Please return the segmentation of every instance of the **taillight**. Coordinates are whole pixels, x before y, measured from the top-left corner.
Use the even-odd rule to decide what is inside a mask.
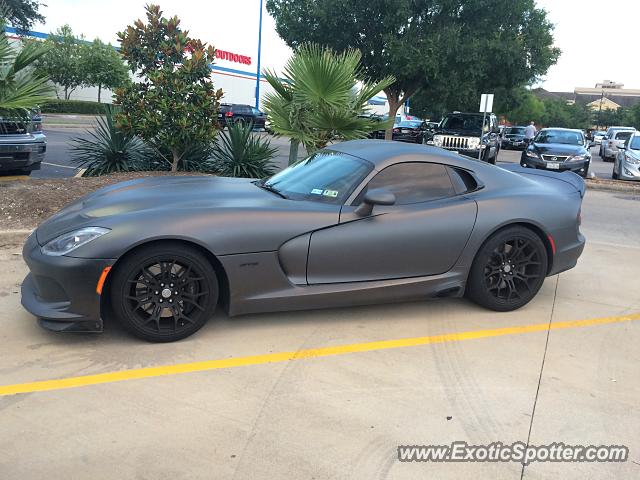
[[[231,117],[233,116],[233,112],[232,111],[228,111],[224,113],[225,117]]]

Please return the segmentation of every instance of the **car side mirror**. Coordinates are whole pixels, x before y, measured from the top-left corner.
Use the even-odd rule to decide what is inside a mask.
[[[386,189],[374,189],[367,192],[364,197],[361,205],[355,210],[355,214],[363,217],[371,215],[374,205],[393,205],[396,201],[395,195]]]

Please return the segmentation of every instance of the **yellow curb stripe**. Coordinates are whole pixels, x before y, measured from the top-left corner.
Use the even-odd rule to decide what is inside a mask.
[[[583,327],[640,320],[640,313],[623,316],[598,318],[590,319],[547,323],[454,333],[430,336],[379,341],[302,350],[206,361],[126,370],[99,374],[0,386],[0,396],[71,388],[129,380],[231,368],[337,355],[434,344],[546,331],[548,329],[554,330]]]

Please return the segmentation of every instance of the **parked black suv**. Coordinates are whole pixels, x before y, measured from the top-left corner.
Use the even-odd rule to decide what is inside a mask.
[[[234,123],[239,121],[243,121],[247,123],[253,123],[254,128],[261,129],[265,129],[266,116],[264,113],[249,105],[241,104],[237,104],[221,103],[218,115],[218,121],[221,129],[230,122]]]
[[[500,142],[497,118],[493,113],[487,113],[484,125],[484,130],[482,129],[483,119],[483,113],[471,113],[453,112],[445,115],[443,119],[438,126],[432,129],[426,143],[475,158],[479,158],[484,161],[495,164],[500,148]]]

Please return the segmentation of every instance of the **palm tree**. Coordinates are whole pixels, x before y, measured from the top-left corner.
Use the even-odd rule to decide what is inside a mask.
[[[274,91],[265,95],[265,109],[270,119],[271,127],[276,134],[289,136],[291,140],[289,164],[296,160],[298,144],[302,143],[309,153],[324,147],[331,141],[364,138],[369,133],[387,126],[379,122],[362,116],[367,110],[368,101],[379,92],[395,81],[394,77],[387,77],[377,82],[361,81],[360,61],[361,55],[358,50],[349,50],[339,53],[315,44],[303,44],[289,60],[284,69],[284,81],[280,79],[272,72],[266,71],[265,76]]]
[[[0,116],[18,118],[28,118],[31,110],[36,108],[50,98],[53,89],[48,82],[48,78],[35,70],[34,65],[46,52],[46,48],[36,42],[27,42],[19,49],[11,44],[4,31],[4,24],[0,23]]]

